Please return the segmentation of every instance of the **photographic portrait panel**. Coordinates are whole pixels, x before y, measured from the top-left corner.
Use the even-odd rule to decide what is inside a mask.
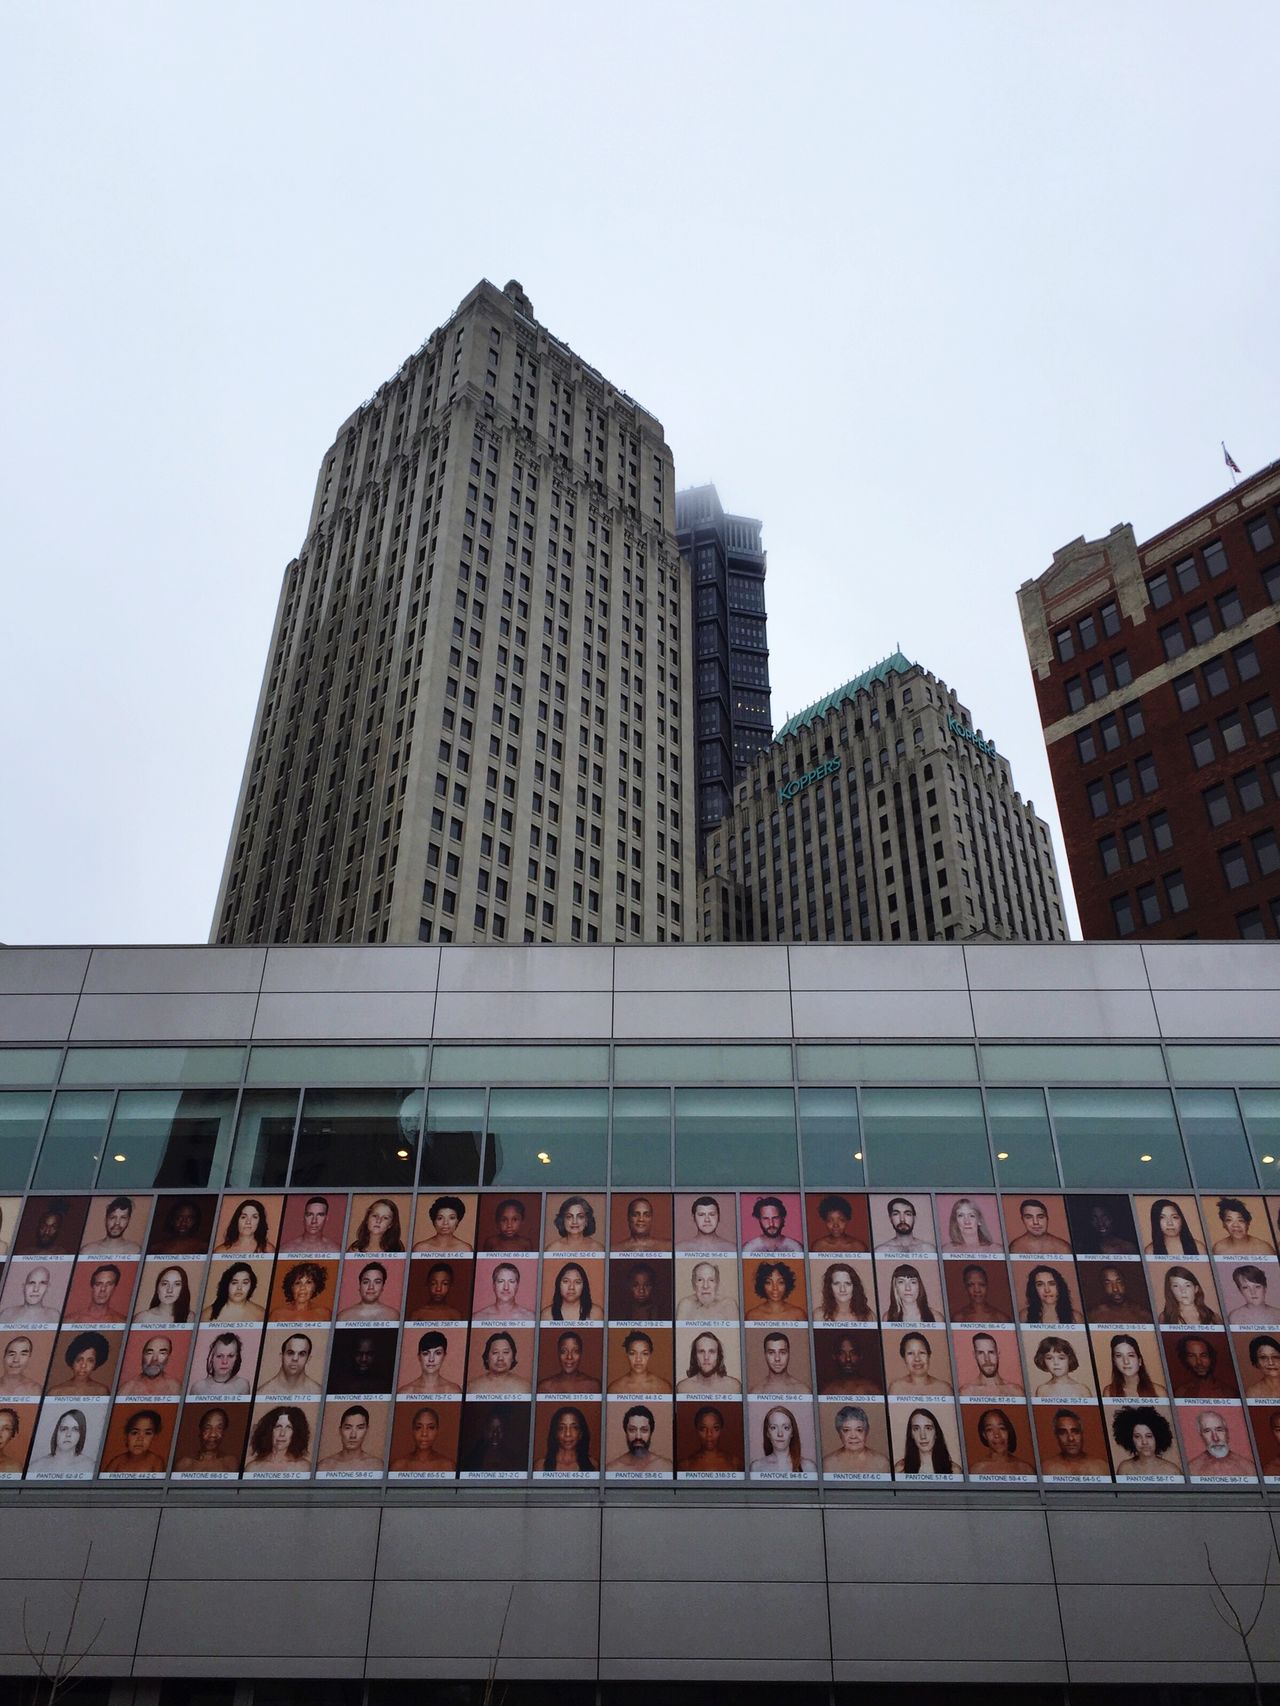
[[[317,1444],[316,1407],[262,1400],[252,1406],[242,1475],[247,1479],[293,1482],[309,1479]]]
[[[472,1304],[472,1284],[477,1264],[472,1259],[414,1259],[409,1265],[406,1305],[406,1321],[415,1322],[467,1320],[470,1316]]]
[[[1154,1261],[1149,1264],[1149,1283],[1158,1323],[1163,1326],[1198,1327],[1221,1327],[1223,1320],[1215,1285],[1214,1265],[1208,1258],[1187,1258],[1180,1262]]]
[[[766,1256],[774,1255],[793,1256],[804,1254],[804,1218],[799,1193],[743,1192],[740,1203],[742,1248],[745,1255]]]
[[[105,1195],[94,1197],[89,1205],[79,1249],[82,1258],[93,1257],[115,1261],[140,1258],[145,1244],[153,1198],[148,1194],[121,1193],[113,1196]]]
[[[201,1303],[200,1320],[206,1322],[262,1324],[271,1295],[273,1258],[269,1256],[245,1257],[216,1258],[209,1264]]]
[[[544,1251],[549,1255],[567,1255],[582,1258],[598,1258],[603,1256],[608,1228],[605,1195],[599,1192],[548,1195],[544,1226]]]
[[[1019,1329],[1023,1354],[1025,1378],[1029,1397],[1036,1403],[1085,1404],[1096,1402],[1097,1391],[1087,1331],[1081,1327],[1027,1326]]]
[[[340,1265],[337,1259],[304,1257],[293,1259],[281,1257],[275,1265],[267,1314],[269,1320],[277,1322],[323,1323],[331,1320],[338,1301]]]
[[[809,1313],[807,1281],[803,1256],[785,1256],[747,1257],[743,1260],[743,1295],[747,1321],[805,1322]]]
[[[208,1253],[213,1238],[215,1215],[219,1200],[212,1195],[169,1194],[158,1196],[153,1213],[147,1247],[147,1254],[182,1259],[202,1257]]]
[[[1136,1258],[1080,1262],[1076,1271],[1085,1317],[1091,1325],[1142,1325],[1153,1321],[1153,1312],[1144,1264]]]
[[[891,1479],[892,1461],[886,1407],[880,1399],[853,1403],[827,1403],[817,1406],[823,1478],[839,1482],[884,1481]]]
[[[187,1392],[189,1396],[230,1403],[246,1401],[251,1395],[256,1377],[262,1337],[262,1326],[242,1323],[223,1324],[215,1323],[197,1329],[187,1376]]]
[[[446,1324],[407,1329],[402,1336],[396,1391],[398,1397],[418,1397],[447,1403],[460,1401],[467,1371],[467,1330],[465,1325]]]
[[[219,1256],[259,1257],[275,1255],[283,1210],[283,1196],[275,1194],[245,1194],[239,1190],[224,1193],[216,1216],[213,1255]]]
[[[42,1395],[58,1334],[54,1329],[0,1329],[0,1400],[6,1403],[35,1403]]]
[[[615,1192],[610,1197],[610,1248],[617,1253],[670,1253],[673,1246],[673,1221],[672,1200],[670,1192]]]
[[[1160,1335],[1172,1397],[1179,1400],[1220,1401],[1238,1401],[1241,1396],[1227,1334],[1212,1330],[1161,1328]],[[1280,1378],[1280,1341],[1276,1341],[1274,1360],[1277,1377]],[[1258,1372],[1245,1364],[1246,1378]],[[1241,1351],[1248,1341],[1241,1339],[1236,1348]],[[1280,1402],[1280,1388],[1274,1394]]]
[[[215,1480],[238,1477],[245,1450],[252,1412],[248,1405],[222,1406],[215,1402],[198,1400],[184,1404],[179,1421],[171,1473],[174,1477]]]
[[[0,1477],[19,1477],[23,1473],[31,1444],[33,1428],[39,1410],[32,1404],[20,1404],[0,1399]]]
[[[16,1195],[0,1195],[0,1262],[7,1258],[11,1250],[12,1242],[16,1235],[21,1208],[22,1198]]]
[[[1224,1193],[1210,1193],[1201,1197],[1202,1218],[1211,1255],[1216,1259],[1273,1262],[1278,1260],[1267,1203],[1260,1194],[1242,1195]]]
[[[183,1394],[194,1334],[190,1329],[134,1328],[125,1338],[116,1397],[157,1402],[176,1402]]]
[[[961,1193],[945,1193],[937,1198],[936,1212],[940,1236],[940,1247],[944,1256],[978,1258],[1002,1255],[1004,1246],[1000,1207],[995,1194]]]
[[[1230,1347],[1234,1352],[1240,1379],[1245,1386],[1245,1397],[1252,1402],[1280,1402],[1280,1334],[1261,1331],[1252,1333],[1234,1333],[1230,1335]]]
[[[537,1389],[539,1394],[562,1395],[566,1397],[599,1395],[603,1383],[604,1335],[599,1329],[588,1331],[577,1325],[564,1326],[544,1326],[539,1330],[538,1341]]]
[[[604,1452],[606,1476],[611,1479],[670,1479],[674,1473],[674,1405],[637,1394],[628,1401],[614,1400],[604,1406]]]
[[[952,1342],[958,1394],[962,1399],[1001,1405],[1011,1401],[1016,1405],[1025,1395],[1017,1332],[1012,1328],[1001,1327],[969,1328],[953,1329]]]
[[[874,1194],[869,1197],[870,1236],[875,1252],[891,1256],[935,1255],[937,1250],[937,1240],[929,1194],[924,1191],[908,1191],[903,1193]]]
[[[474,1192],[439,1192],[420,1196],[417,1202],[412,1247],[414,1253],[460,1256],[473,1254],[477,1233],[476,1196]]]
[[[1280,1481],[1280,1405],[1261,1404],[1248,1406],[1248,1418],[1263,1479],[1269,1482]]]
[[[1094,1259],[1136,1257],[1141,1250],[1129,1197],[1118,1193],[1092,1193],[1066,1196],[1065,1203],[1071,1238],[1077,1258]]]
[[[676,1253],[716,1256],[737,1253],[737,1212],[735,1195],[732,1191],[717,1190],[710,1192],[676,1194],[674,1198],[674,1225]]]
[[[403,1193],[380,1194],[365,1192],[353,1195],[346,1235],[346,1250],[352,1254],[371,1256],[405,1254],[410,1241],[411,1221],[411,1196]]]
[[[40,1408],[25,1473],[27,1480],[87,1480],[94,1476],[110,1408],[104,1403],[80,1404],[49,1396]]]
[[[55,1194],[40,1194],[27,1197],[12,1248],[15,1256],[43,1257],[47,1259],[75,1257],[83,1236],[89,1205],[87,1198]]]
[[[674,1336],[672,1329],[645,1324],[631,1328],[611,1327],[607,1330],[606,1370],[607,1390],[610,1394],[633,1395],[639,1398],[669,1398],[673,1390],[673,1372]]]
[[[145,1260],[134,1297],[132,1324],[169,1327],[190,1325],[195,1321],[202,1299],[205,1268],[204,1258],[195,1260],[167,1257],[149,1257]]]
[[[675,1263],[675,1320],[680,1321],[697,1321],[712,1324],[731,1324],[740,1319],[741,1311],[737,1260],[731,1255],[677,1256]]]
[[[472,1330],[468,1347],[466,1393],[468,1398],[529,1397],[533,1386],[535,1334],[532,1326],[512,1326],[495,1322],[486,1328]]]
[[[360,1325],[335,1331],[331,1343],[326,1389],[329,1396],[338,1397],[393,1396],[399,1331],[394,1327]]]
[[[1221,1311],[1231,1329],[1259,1329],[1280,1331],[1280,1273],[1275,1264],[1257,1262],[1215,1261],[1214,1266]]]
[[[49,1258],[21,1257],[14,1256],[6,1269],[3,1289],[0,1293],[0,1326],[45,1327],[58,1325],[72,1275],[72,1263]]]
[[[863,1324],[876,1321],[876,1291],[872,1259],[866,1256],[858,1257],[813,1256],[809,1263],[810,1295],[814,1323],[827,1325]]]
[[[84,1329],[64,1329],[59,1333],[47,1377],[46,1396],[62,1398],[69,1402],[104,1402],[110,1397],[118,1369],[124,1334],[118,1330],[104,1332],[94,1328]]]
[[[941,1291],[942,1280],[939,1264],[931,1259],[918,1257],[913,1260],[890,1257],[877,1257],[875,1264],[879,1319],[891,1325],[903,1322],[912,1324],[941,1322],[945,1319]]]
[[[1224,1402],[1208,1406],[1181,1404],[1176,1407],[1178,1427],[1188,1474],[1193,1483],[1233,1482],[1246,1483],[1258,1479],[1252,1449],[1251,1432],[1245,1419],[1243,1407]]]
[[[151,1479],[163,1476],[167,1471],[174,1438],[178,1409],[173,1403],[152,1407],[133,1399],[113,1405],[107,1426],[99,1470],[99,1478],[122,1479]]]
[[[472,1319],[482,1323],[487,1321],[520,1323],[533,1321],[538,1300],[537,1284],[538,1274],[535,1263],[506,1257],[482,1257],[474,1260],[475,1275],[471,1311]]]
[[[330,1327],[307,1323],[268,1328],[264,1333],[255,1390],[257,1398],[272,1398],[282,1402],[317,1403],[324,1389],[331,1334]]]
[[[343,1262],[339,1288],[337,1319],[339,1323],[358,1321],[397,1322],[401,1319],[408,1262],[403,1257],[349,1256]]]
[[[883,1394],[886,1390],[886,1377],[882,1358],[881,1335],[874,1327],[852,1327],[814,1331],[814,1349],[818,1391],[824,1395],[857,1397]]]
[[[506,1401],[468,1402],[462,1404],[458,1454],[460,1478],[479,1480],[525,1479],[529,1472],[532,1408],[529,1402]]]
[[[889,1409],[891,1452],[896,1478],[926,1481],[963,1477],[963,1456],[955,1404],[945,1399],[922,1400],[917,1404],[890,1404]]]
[[[344,1247],[346,1216],[348,1201],[345,1193],[326,1190],[314,1193],[292,1193],[284,1199],[279,1246],[280,1256],[335,1257]]]
[[[74,1267],[63,1316],[66,1325],[120,1327],[128,1320],[136,1281],[141,1265],[139,1260],[88,1257],[78,1260]]]
[[[1056,1256],[1071,1259],[1072,1249],[1070,1229],[1062,1196],[1057,1194],[1008,1193],[1000,1199],[1010,1257],[1053,1260]]]
[[[951,1397],[954,1390],[954,1381],[945,1328],[940,1327],[919,1327],[885,1328],[882,1333],[884,1361],[890,1395],[918,1397],[923,1404],[935,1397]]]
[[[601,1324],[605,1317],[606,1270],[600,1262],[562,1255],[546,1256],[541,1266],[541,1278],[539,1319],[546,1321],[561,1321],[574,1324]],[[654,1263],[638,1259],[640,1265],[653,1269]]]
[[[1179,1431],[1173,1407],[1163,1402],[1106,1400],[1103,1407],[1105,1430],[1116,1480],[1126,1485],[1151,1486],[1175,1486],[1184,1484],[1184,1468],[1179,1445]]]
[[[946,1289],[948,1313],[953,1323],[965,1325],[1011,1323],[1015,1318],[1008,1271],[1004,1261],[993,1258],[966,1262],[946,1260],[942,1265],[942,1278]]]
[[[811,1396],[815,1387],[809,1352],[809,1336],[806,1326],[778,1325],[748,1328],[745,1336],[747,1392],[754,1395],[774,1395],[783,1401],[789,1396]]]
[[[544,1401],[537,1406],[534,1418],[533,1451],[534,1479],[571,1480],[596,1480],[600,1473],[605,1409],[600,1402],[562,1403]]]
[[[1064,1484],[1112,1484],[1111,1462],[1100,1412],[1095,1404],[1083,1402],[1039,1405],[1033,1410],[1042,1479]]]
[[[717,1397],[677,1405],[675,1409],[675,1458],[678,1480],[703,1481],[742,1481],[745,1477],[743,1405],[733,1398]]]
[[[535,1255],[541,1247],[541,1199],[537,1192],[521,1191],[505,1194],[493,1192],[483,1193],[477,1198],[477,1212],[478,1252],[518,1257]]]
[[[638,1257],[611,1258],[608,1281],[608,1316],[611,1321],[624,1322],[656,1321],[670,1323],[674,1317],[674,1265],[670,1259]],[[544,1265],[544,1297],[547,1293],[547,1271],[551,1263]]]
[[[1145,1195],[1134,1198],[1138,1235],[1144,1255],[1178,1261],[1208,1253],[1196,1198],[1188,1192],[1165,1197]]]
[[[392,1406],[389,1400],[347,1401],[327,1400],[324,1407],[315,1467],[316,1480],[345,1480],[358,1481],[381,1480],[385,1466]]]
[[[1118,1401],[1132,1405],[1167,1399],[1168,1394],[1157,1334],[1153,1328],[1116,1329],[1105,1327],[1090,1329],[1090,1338],[1100,1395],[1105,1400]]]
[[[1033,1426],[1029,1409],[1016,1401],[994,1400],[989,1404],[977,1403],[961,1405],[961,1421],[969,1478],[991,1482],[1032,1480],[1036,1475]]]
[[[1074,1262],[1069,1255],[1050,1260],[1025,1260],[1013,1265],[1014,1300],[1020,1323],[1035,1325],[1079,1325],[1084,1319]]]
[[[424,1402],[400,1402],[395,1406],[389,1455],[391,1479],[432,1481],[452,1478],[456,1475],[461,1414],[461,1406]]]
[[[708,1326],[691,1325],[677,1328],[675,1334],[675,1390],[678,1395],[719,1396],[738,1397],[742,1391],[742,1368],[738,1330],[718,1331]]]
[[[867,1199],[863,1192],[810,1192],[805,1199],[808,1245],[811,1252],[830,1256],[864,1254],[870,1250],[870,1223]]]

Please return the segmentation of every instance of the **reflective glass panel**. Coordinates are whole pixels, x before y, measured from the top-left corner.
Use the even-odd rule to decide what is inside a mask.
[[[49,1095],[32,1092],[13,1092],[0,1095],[0,1191],[22,1191],[26,1186],[36,1148],[49,1106]]]
[[[246,1091],[242,1098],[234,1148],[227,1183],[232,1187],[275,1186],[286,1184],[299,1100],[298,1090]]]
[[[1239,1091],[1239,1099],[1260,1179],[1267,1190],[1280,1190],[1280,1090],[1249,1089]]]
[[[838,1045],[799,1045],[796,1050],[798,1079],[803,1082],[844,1081],[977,1083],[975,1050],[969,1045],[942,1044],[938,1045],[842,1044]]]
[[[484,1172],[484,1182],[550,1188],[601,1185],[605,1183],[608,1095],[605,1088],[498,1088],[491,1091]]]
[[[60,1080],[63,1085],[117,1085],[136,1084],[209,1086],[239,1084],[246,1050],[238,1047],[140,1048],[72,1048],[68,1052]]]
[[[425,1097],[423,1089],[412,1086],[398,1089],[312,1090],[305,1091],[292,1168],[293,1186],[413,1187]]]
[[[1064,1185],[1083,1187],[1166,1187],[1189,1183],[1189,1175],[1174,1114],[1171,1091],[1153,1089],[1052,1089],[1048,1091]]]
[[[1004,1188],[1052,1188],[1059,1184],[1057,1166],[1043,1090],[1036,1088],[992,1088],[987,1091],[987,1107],[997,1178]]]
[[[109,1189],[139,1188],[153,1185],[174,1188],[205,1188],[210,1182],[216,1154],[228,1152],[236,1098],[235,1090],[197,1091],[122,1091],[118,1098],[109,1139],[99,1171],[98,1187]]]
[[[862,1090],[863,1131],[868,1181],[875,1186],[942,1188],[990,1183],[992,1174],[980,1093],[975,1089],[895,1089],[880,1087]]]
[[[708,1082],[750,1082],[791,1080],[791,1050],[785,1045],[746,1046],[727,1044],[692,1045],[626,1046],[616,1048],[614,1059],[615,1080],[620,1083],[704,1084]]]
[[[789,1089],[679,1088],[675,1093],[676,1147],[676,1182],[682,1186],[739,1185],[778,1186],[799,1182],[793,1092]]]
[[[1197,1045],[1193,1046],[1169,1046],[1168,1051],[1170,1074],[1175,1083],[1244,1084],[1280,1084],[1280,1047],[1270,1046]]]
[[[424,1186],[473,1185],[478,1181],[485,1123],[485,1092],[481,1089],[433,1088],[428,1094],[425,1132],[421,1148],[420,1181]]]
[[[608,1074],[608,1048],[602,1045],[530,1046],[493,1047],[480,1045],[473,1047],[437,1046],[431,1053],[431,1082],[484,1084],[493,1083],[606,1083]]]
[[[302,1083],[313,1085],[418,1084],[425,1078],[427,1051],[422,1045],[358,1047],[342,1046],[255,1047],[251,1052],[246,1082],[252,1085],[286,1085]]]
[[[864,1184],[865,1176],[856,1092],[851,1088],[804,1088],[797,1092],[803,1174],[806,1187],[856,1187]]]
[[[612,1184],[625,1187],[670,1185],[671,1180],[671,1096],[666,1088],[615,1089],[613,1095]]]
[[[1155,1045],[1042,1045],[992,1045],[981,1048],[984,1074],[988,1082],[1088,1083],[1165,1082],[1166,1076],[1160,1048]]]
[[[0,1083],[15,1086],[51,1086],[57,1078],[61,1052],[56,1049],[37,1049],[9,1048],[0,1050]]]
[[[33,1184],[39,1189],[88,1189],[93,1184],[105,1142],[114,1093],[109,1091],[89,1092],[58,1092],[41,1148]]]
[[[1175,1094],[1184,1139],[1196,1181],[1203,1189],[1252,1189],[1258,1183],[1234,1092],[1224,1089],[1180,1089]]]

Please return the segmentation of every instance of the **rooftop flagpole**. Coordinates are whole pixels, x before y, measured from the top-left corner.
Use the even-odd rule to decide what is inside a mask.
[[[1231,482],[1233,489],[1237,482],[1236,478],[1240,473],[1240,469],[1227,449],[1224,441],[1220,441],[1225,463],[1231,473]]]

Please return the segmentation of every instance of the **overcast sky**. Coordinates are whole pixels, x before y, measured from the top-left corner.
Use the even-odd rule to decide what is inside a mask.
[[[203,941],[207,936],[283,569],[301,545],[316,469],[339,424],[452,310],[479,277],[521,279],[540,321],[663,420],[681,486],[714,479],[726,507],[764,520],[775,723],[899,646],[952,685],[1058,832],[1014,594],[1067,541],[1131,520],[1142,540],[1226,487],[1220,438],[1246,472],[1280,456],[1276,83],[1280,5],[1253,3],[872,3],[575,5],[219,4],[4,4],[0,96],[3,365],[1,376],[0,941]]]

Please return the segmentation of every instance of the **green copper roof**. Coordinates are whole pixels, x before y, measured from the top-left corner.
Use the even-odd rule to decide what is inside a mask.
[[[775,735],[775,741],[780,741],[822,716],[841,703],[854,698],[873,683],[886,680],[891,673],[905,674],[916,666],[897,649],[892,654],[846,683],[840,688],[789,719]]]

